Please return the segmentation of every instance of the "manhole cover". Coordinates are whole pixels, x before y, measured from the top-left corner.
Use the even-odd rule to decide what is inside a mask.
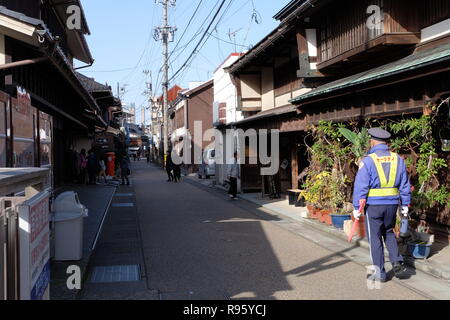
[[[122,282],[126,282],[139,281],[140,277],[139,266],[137,265],[121,265],[117,266],[106,266],[94,267],[91,277],[91,283],[105,283]]]

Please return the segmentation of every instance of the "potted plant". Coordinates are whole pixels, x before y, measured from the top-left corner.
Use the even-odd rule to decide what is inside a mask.
[[[339,229],[342,229],[343,231],[344,226],[344,222],[348,220],[351,220],[351,216],[352,216],[350,213],[343,210],[342,211],[338,211],[335,213],[331,215],[332,221],[333,226]]]

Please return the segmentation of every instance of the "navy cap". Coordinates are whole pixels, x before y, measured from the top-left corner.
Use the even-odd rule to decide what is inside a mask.
[[[368,132],[372,139],[381,141],[385,141],[391,138],[391,134],[387,131],[380,128],[370,128]]]

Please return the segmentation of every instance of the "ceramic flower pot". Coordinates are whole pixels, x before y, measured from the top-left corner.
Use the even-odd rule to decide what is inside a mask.
[[[332,214],[331,217],[333,226],[339,229],[343,229],[344,227],[344,221],[349,220],[351,219],[351,215],[345,214]]]
[[[332,223],[331,217],[330,214],[331,213],[330,210],[321,210],[320,213],[319,221],[326,224],[331,225]]]
[[[311,205],[307,205],[308,215],[309,218],[313,219],[317,219],[318,217],[317,213],[318,209]]]

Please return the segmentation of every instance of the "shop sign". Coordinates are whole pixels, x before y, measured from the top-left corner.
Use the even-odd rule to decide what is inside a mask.
[[[50,246],[49,209],[49,192],[42,192],[31,199],[18,206],[19,220],[20,263],[20,300],[42,300],[49,286],[50,280]]]

